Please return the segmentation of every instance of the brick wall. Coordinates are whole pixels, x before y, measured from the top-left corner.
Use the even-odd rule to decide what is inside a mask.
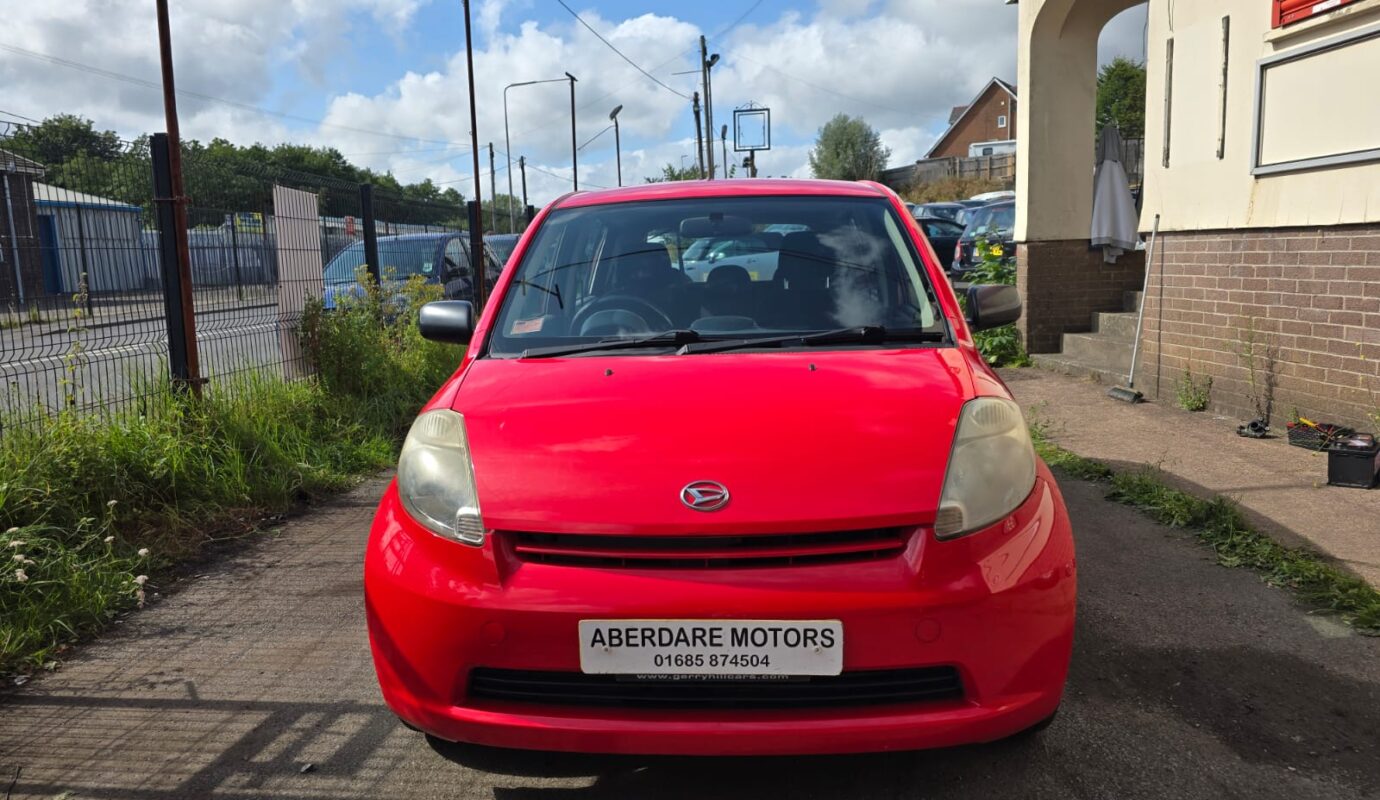
[[[1310,419],[1342,422],[1373,430],[1366,414],[1380,411],[1380,225],[1319,228],[1162,234],[1147,300],[1141,367],[1147,393],[1173,403],[1177,383],[1187,368],[1213,378],[1211,410],[1243,419],[1253,416],[1251,375],[1243,353],[1254,329],[1257,351],[1275,350],[1273,424],[1281,429],[1295,409]],[[1263,387],[1268,375],[1262,363],[1256,370],[1255,383]]]
[[[1017,248],[1017,283],[1023,298],[1023,314],[1020,327],[1030,353],[1056,353],[1061,350],[1061,334],[1091,331],[1093,313],[1122,311],[1124,291],[1141,289],[1144,276],[1144,254],[1140,252],[1125,253],[1116,264],[1105,264],[1101,250],[1090,250],[1088,240],[1020,243]]]
[[[968,110],[955,127],[929,156],[934,158],[947,157],[967,158],[969,154],[969,144],[1017,138],[1016,121],[1016,101],[1002,88],[993,84]],[[999,128],[997,124],[1000,115],[1007,116],[1007,127]]]

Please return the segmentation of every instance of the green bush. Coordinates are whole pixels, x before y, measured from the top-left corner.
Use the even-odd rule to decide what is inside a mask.
[[[146,575],[156,581],[172,564],[198,551],[210,538],[251,527],[256,519],[350,486],[359,476],[392,464],[400,438],[417,410],[460,363],[462,349],[421,340],[414,323],[420,304],[438,295],[419,281],[403,286],[398,303],[371,287],[362,298],[329,313],[313,306],[303,319],[302,336],[317,376],[294,382],[253,372],[232,380],[212,379],[200,401],[164,383],[146,389],[149,399],[136,410],[97,415],[61,411],[24,425],[6,425],[0,438],[0,523],[9,562],[0,573],[0,673],[46,664],[65,645],[99,628],[117,614],[142,603]]]
[[[1025,367],[1032,363],[1026,351],[1018,328],[1014,324],[974,333],[974,339],[980,353],[989,364],[1000,367],[1004,366]],[[969,274],[969,282],[977,284],[997,284],[1014,285],[1016,281],[1016,267],[1013,254],[1006,252],[1001,244],[979,239],[975,244],[980,260]]]
[[[1189,365],[1177,385],[1177,403],[1182,409],[1193,412],[1200,412],[1206,410],[1209,406],[1213,380],[1211,376],[1197,376],[1193,374]]]

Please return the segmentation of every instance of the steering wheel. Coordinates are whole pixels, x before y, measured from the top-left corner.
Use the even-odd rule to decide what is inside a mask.
[[[592,336],[630,333],[649,334],[673,328],[675,324],[666,313],[648,301],[631,295],[609,295],[593,302],[576,312],[571,323],[571,332],[579,336]],[[618,314],[604,314],[611,311],[624,313]]]

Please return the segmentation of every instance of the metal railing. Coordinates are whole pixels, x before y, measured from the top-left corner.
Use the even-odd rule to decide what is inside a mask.
[[[159,222],[154,177],[161,166],[148,140],[124,141],[95,153],[84,151],[53,156],[35,145],[30,128],[0,123],[0,388],[0,426],[29,423],[58,410],[102,411],[135,407],[171,377],[185,374],[172,320],[181,313],[179,292],[171,291],[162,259],[173,232]],[[284,263],[325,265],[375,227],[378,236],[459,232],[466,217],[465,204],[419,201],[374,187],[372,209],[361,202],[361,184],[254,163],[228,165],[194,149],[184,153],[192,299],[201,377],[211,383],[248,370],[268,370],[292,377],[305,371],[296,341],[303,303],[284,300],[302,294],[304,279],[319,294],[322,274],[284,276]],[[288,218],[274,208],[275,187],[299,190],[315,198],[311,220]],[[280,234],[289,227],[313,232],[287,241]]]

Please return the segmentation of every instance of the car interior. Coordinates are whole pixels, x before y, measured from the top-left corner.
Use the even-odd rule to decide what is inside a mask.
[[[551,215],[520,265],[499,317],[498,338],[522,339],[521,347],[548,342],[653,334],[673,329],[690,329],[702,334],[743,334],[823,330],[857,326],[939,329],[937,308],[914,245],[887,203],[812,202],[799,198],[759,198],[747,203],[731,201],[633,204],[575,209]],[[687,264],[686,254],[699,254],[707,260]],[[708,270],[702,277],[690,274],[695,267]],[[790,233],[766,230],[787,225]]]

